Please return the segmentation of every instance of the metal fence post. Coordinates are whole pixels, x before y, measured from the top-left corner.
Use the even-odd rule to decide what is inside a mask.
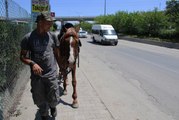
[[[6,15],[6,19],[9,19],[8,8],[8,0],[5,0],[5,7]]]

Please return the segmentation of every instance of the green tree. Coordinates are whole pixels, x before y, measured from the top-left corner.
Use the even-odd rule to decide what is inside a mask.
[[[89,32],[91,32],[91,30],[92,24],[87,22],[82,22],[79,24],[81,28]],[[78,25],[77,24],[77,26],[78,26]]]
[[[166,4],[166,14],[168,17],[169,22],[171,22],[171,26],[170,27],[176,30],[177,37],[179,37],[178,33],[179,35],[179,0],[169,0],[171,1],[167,1]]]
[[[169,21],[172,22],[179,22],[178,20],[179,18],[179,0],[170,0],[166,2],[166,15],[170,16],[169,17]]]

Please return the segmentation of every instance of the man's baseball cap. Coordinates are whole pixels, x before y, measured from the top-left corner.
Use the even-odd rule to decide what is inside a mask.
[[[41,12],[37,17],[35,22],[37,22],[41,20],[51,21],[55,21],[56,19],[54,17],[53,18],[49,12]]]

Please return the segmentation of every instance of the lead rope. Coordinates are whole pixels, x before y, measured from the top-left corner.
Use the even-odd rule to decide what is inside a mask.
[[[80,62],[79,52],[78,54],[78,69],[79,67],[79,60]]]

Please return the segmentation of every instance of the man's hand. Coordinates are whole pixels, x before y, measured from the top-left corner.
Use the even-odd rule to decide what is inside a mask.
[[[32,67],[32,69],[35,75],[42,75],[42,73],[43,69],[37,64],[35,63]]]

